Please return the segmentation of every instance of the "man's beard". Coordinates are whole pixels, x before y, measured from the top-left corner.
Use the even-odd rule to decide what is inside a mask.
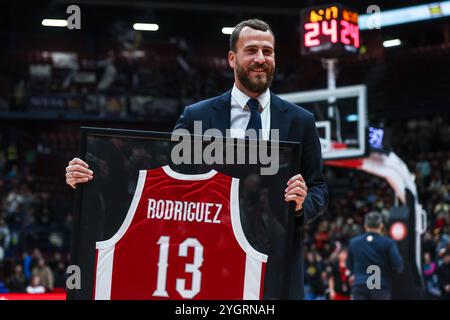
[[[266,64],[260,65],[251,64],[247,70],[244,68],[237,62],[236,64],[237,68],[236,70],[238,79],[242,84],[245,88],[251,92],[262,93],[267,90],[270,86],[272,82],[274,76],[275,68],[272,68]],[[254,80],[250,79],[249,74],[250,70],[255,69],[262,69],[266,72],[266,77],[261,76]]]

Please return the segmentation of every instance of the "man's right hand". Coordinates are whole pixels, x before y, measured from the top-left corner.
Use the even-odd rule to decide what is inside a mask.
[[[93,179],[93,171],[89,169],[89,165],[82,160],[78,158],[73,158],[68,164],[66,168],[66,183],[75,189],[76,188],[76,184],[80,183],[84,183],[89,181]]]

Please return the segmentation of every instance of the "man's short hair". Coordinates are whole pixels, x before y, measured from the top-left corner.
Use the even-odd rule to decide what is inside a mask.
[[[258,19],[250,19],[241,22],[235,26],[232,33],[230,37],[230,50],[234,52],[236,52],[236,44],[239,38],[240,33],[244,27],[249,27],[253,29],[262,31],[266,31],[268,30],[274,37],[274,35],[269,25],[269,24],[262,20]]]
[[[383,218],[381,214],[379,212],[373,211],[368,213],[367,213],[364,220],[365,224],[368,228],[377,229],[380,227],[383,222]]]

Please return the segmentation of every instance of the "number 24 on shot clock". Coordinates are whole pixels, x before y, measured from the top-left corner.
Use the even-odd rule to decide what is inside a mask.
[[[319,54],[323,56],[329,55],[334,56],[346,53],[357,53],[360,46],[360,41],[358,21],[358,13],[339,4],[334,4],[325,6],[307,8],[301,11],[301,46],[303,55],[310,55]]]

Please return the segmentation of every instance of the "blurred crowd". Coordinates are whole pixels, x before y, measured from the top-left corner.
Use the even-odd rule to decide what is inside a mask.
[[[382,213],[388,223],[389,211],[396,203],[394,192],[385,180],[360,171],[325,167],[325,172],[330,185],[331,195],[329,209],[326,215],[315,223],[306,227],[304,243],[305,249],[305,282],[307,299],[350,299],[351,273],[346,269],[347,247],[351,238],[364,232],[364,215],[371,211],[377,211]],[[448,257],[450,247],[450,123],[447,115],[441,117],[417,119],[389,124],[394,133],[393,149],[408,165],[410,171],[415,173],[419,199],[427,213],[427,230],[422,237],[422,272],[425,282],[427,299],[450,299],[450,262]],[[337,193],[342,179],[350,184],[345,185],[342,193]]]
[[[0,293],[11,292],[25,292],[34,293],[51,292],[58,288],[65,288],[65,273],[68,263],[68,252],[70,241],[72,216],[66,209],[72,205],[65,198],[39,189],[34,172],[34,160],[26,161],[21,156],[21,149],[14,141],[10,141],[0,132]]]

